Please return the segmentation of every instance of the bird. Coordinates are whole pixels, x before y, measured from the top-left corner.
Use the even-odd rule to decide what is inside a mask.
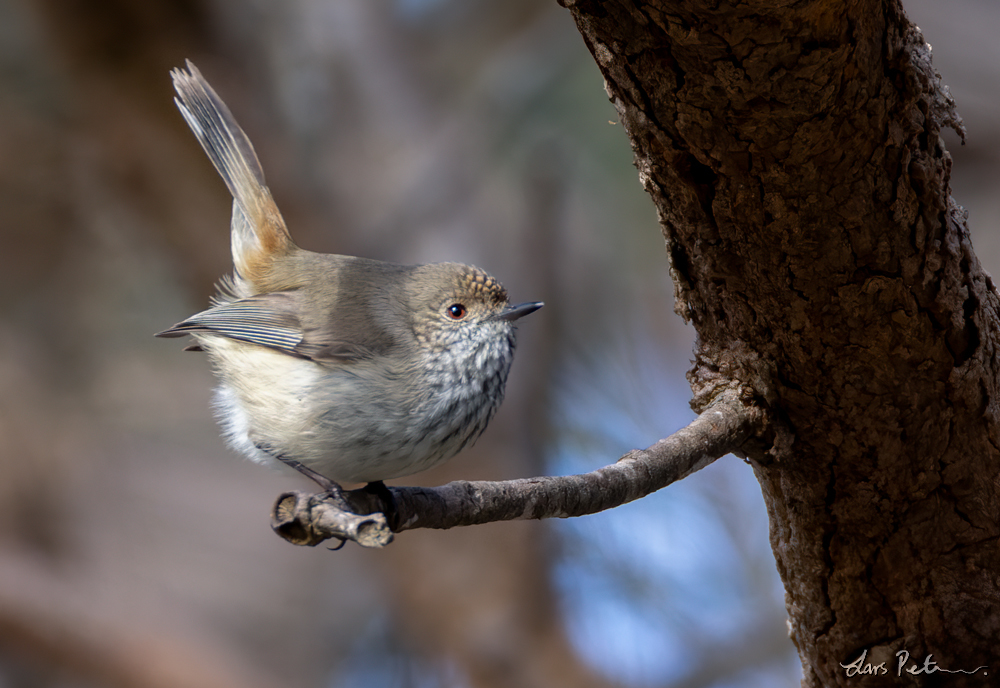
[[[515,322],[544,306],[540,301],[511,305],[502,283],[478,267],[450,262],[406,266],[368,258],[307,251],[295,245],[270,191],[251,142],[230,111],[191,61],[171,72],[177,107],[232,195],[231,244],[234,271],[221,279],[209,307],[155,335],[161,337],[194,337],[189,349],[206,353],[218,382],[213,404],[228,446],[259,464],[288,465],[324,485],[346,483],[381,484],[385,480],[411,475],[446,461],[477,440],[501,404],[515,349]]]

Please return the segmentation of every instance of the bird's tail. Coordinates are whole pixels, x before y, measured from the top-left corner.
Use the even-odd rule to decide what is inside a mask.
[[[248,291],[255,292],[263,290],[273,258],[295,248],[285,223],[266,185],[261,166],[250,141],[227,107],[189,59],[186,71],[176,68],[171,74],[178,97],[175,101],[183,116],[227,186],[234,199],[231,233],[232,251],[238,287],[249,287]]]

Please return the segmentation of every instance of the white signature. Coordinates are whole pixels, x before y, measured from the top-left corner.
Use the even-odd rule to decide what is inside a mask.
[[[897,658],[896,675],[901,677],[904,672],[911,675],[930,674],[937,672],[971,674],[976,674],[981,671],[983,676],[988,676],[987,666],[981,666],[971,670],[961,669],[946,669],[939,666],[932,659],[933,655],[929,654],[924,658],[923,665],[910,660],[910,653],[903,649],[895,653]],[[856,660],[848,664],[840,664],[846,671],[846,676],[851,677],[861,675],[885,675],[889,673],[889,669],[884,662],[873,664],[865,661],[868,651],[866,648]]]

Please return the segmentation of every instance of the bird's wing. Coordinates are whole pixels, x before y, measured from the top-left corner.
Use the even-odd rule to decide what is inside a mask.
[[[328,362],[348,362],[368,358],[375,353],[365,346],[329,338],[317,342],[307,335],[298,316],[298,294],[294,292],[276,292],[243,299],[224,302],[191,317],[156,335],[168,338],[200,333],[210,333],[267,347],[295,357]]]

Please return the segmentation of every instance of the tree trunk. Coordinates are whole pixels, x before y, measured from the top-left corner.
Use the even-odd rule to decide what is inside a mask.
[[[607,90],[632,141],[641,180],[657,206],[676,291],[676,311],[697,327],[696,361],[689,375],[699,411],[725,386],[751,387],[769,412],[769,430],[749,453],[770,515],[772,547],[785,588],[791,638],[800,652],[807,686],[858,685],[861,678],[901,686],[898,671],[913,684],[983,685],[984,665],[997,664],[1000,552],[998,548],[997,293],[972,251],[964,211],[949,198],[950,159],[939,134],[946,125],[962,131],[951,100],[930,64],[930,49],[895,0],[720,3],[707,0],[658,1],[565,1],[607,81]],[[930,666],[978,674],[912,672]]]

